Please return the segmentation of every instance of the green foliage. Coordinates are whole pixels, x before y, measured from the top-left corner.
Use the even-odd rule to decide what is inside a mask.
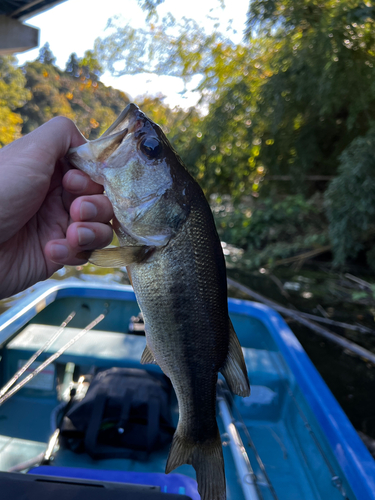
[[[24,105],[27,100],[31,97],[30,92],[25,88],[26,80],[21,69],[16,67],[16,59],[13,57],[0,57],[0,143],[0,147],[5,145],[20,137],[21,133],[22,121],[21,115],[15,112],[18,107]]]
[[[208,112],[205,116],[179,118],[170,129],[179,152],[208,195],[230,195],[237,204],[245,196],[261,197],[282,192],[289,194],[302,193],[308,198],[317,190],[325,189],[327,185],[310,181],[314,177],[339,176],[327,193],[327,207],[336,264],[357,255],[368,232],[375,209],[375,201],[370,182],[362,199],[367,160],[370,152],[362,141],[375,121],[375,8],[371,3],[358,0],[328,0],[324,2],[313,0],[253,0],[249,3],[247,38],[243,43],[236,46],[222,33],[217,30],[210,34],[190,18],[178,23],[169,15],[159,23],[156,13],[157,4],[153,3],[153,20],[149,18],[147,28],[140,30],[111,24],[112,31],[106,39],[96,41],[95,50],[103,64],[114,73],[154,72],[182,77],[186,80],[197,74],[202,77],[197,89]],[[286,216],[279,226],[287,225],[285,235],[265,209],[259,211],[259,225],[254,211],[248,230],[243,212],[234,210],[225,223],[235,244],[265,252],[270,246],[281,255],[308,243],[314,247],[313,235],[320,241],[326,241],[327,232],[317,224],[302,233],[298,220]],[[265,228],[272,228],[276,235],[274,241]],[[280,176],[288,181],[279,182]]]
[[[375,9],[371,3],[357,0],[252,0],[249,4],[247,38],[236,46],[217,27],[209,34],[191,18],[177,23],[170,14],[159,21],[157,9],[162,0],[137,0],[147,14],[146,27],[141,29],[120,25],[114,20],[109,21],[109,36],[96,41],[94,50],[86,52],[83,59],[71,54],[64,72],[56,67],[48,45],[42,48],[39,58],[12,77],[18,84],[16,93],[19,104],[4,104],[1,95],[8,92],[0,80],[0,123],[14,123],[0,129],[0,145],[18,135],[23,118],[23,133],[28,132],[58,113],[71,117],[88,138],[95,139],[110,125],[128,101],[126,94],[104,86],[99,77],[106,68],[116,74],[134,74],[151,72],[182,77],[186,81],[198,74],[201,78],[198,88],[202,109],[172,110],[163,103],[163,97],[140,97],[137,102],[151,118],[161,125],[191,172],[198,180],[207,195],[231,200],[215,214],[223,240],[244,249],[251,262],[270,262],[327,242],[327,231],[322,206],[311,194],[328,186],[311,181],[311,176],[336,176],[326,193],[326,205],[336,265],[355,257],[361,249],[367,250],[368,264],[375,261],[371,248],[372,222],[375,210],[374,133],[370,131],[375,121]],[[25,91],[25,79],[34,99],[28,103]],[[4,140],[4,129],[11,131]]]
[[[66,70],[62,71],[54,65],[54,56],[46,45],[41,50],[37,60],[26,64],[23,69],[26,80],[26,85],[32,95],[32,100],[17,110],[23,121],[22,134],[28,133],[55,116],[62,115],[73,119],[86,138],[92,140],[98,137],[110,126],[129,101],[128,97],[125,93],[103,85],[98,79],[101,72],[101,67],[91,51],[86,51],[84,56],[81,60],[74,53],[70,56],[66,66]]]
[[[366,256],[367,263],[372,271],[375,272],[375,244],[371,249],[367,251]],[[374,291],[375,293],[375,290]]]
[[[103,39],[99,38],[95,41],[94,50],[97,58],[115,75],[146,73],[154,73],[181,77],[187,81],[195,74],[208,73],[215,60],[215,49],[222,44],[233,46],[218,30],[208,36],[204,29],[193,20],[184,18],[178,24],[172,15],[168,14],[157,25],[153,20],[148,19],[144,28],[136,29],[129,25],[120,24],[117,19],[110,19],[108,23],[109,35]]]
[[[102,66],[97,59],[93,51],[87,50],[84,54],[83,58],[79,59],[75,53],[71,54],[66,64],[65,73],[75,78],[80,78],[86,81],[90,80],[96,82],[99,78],[103,72]]]
[[[337,177],[333,180],[326,192],[326,205],[330,228],[330,235],[335,255],[334,264],[343,265],[347,259],[356,257],[359,251],[364,248],[366,240],[373,237],[375,216],[375,127],[363,137],[356,138],[345,150],[340,157],[340,164]]]
[[[269,148],[262,148],[259,158],[274,174],[291,174],[295,181],[294,186],[298,190],[306,174],[336,174],[339,155],[355,137],[365,134],[375,116],[375,74],[374,61],[375,51],[374,8],[360,1],[349,0],[318,2],[314,0],[257,0],[250,3],[248,33],[254,36],[272,38],[275,48],[269,63],[270,74],[262,86],[255,119],[266,116],[264,132],[273,142]]]
[[[41,63],[44,64],[48,65],[52,65],[55,63],[56,59],[50,49],[49,43],[48,42],[39,50],[39,55],[36,60]]]
[[[96,52],[107,68],[116,74],[148,72],[178,76],[188,79],[195,74],[201,74],[202,80],[198,87],[202,99],[209,107],[209,114],[201,119],[200,136],[189,132],[186,162],[192,166],[207,193],[230,193],[238,198],[245,194],[259,191],[262,181],[268,187],[273,175],[287,176],[291,181],[282,188],[290,192],[314,192],[315,185],[305,181],[308,175],[335,175],[340,154],[355,137],[365,134],[375,116],[375,51],[374,8],[358,1],[348,0],[319,3],[314,0],[258,0],[250,3],[248,19],[248,33],[253,36],[246,42],[237,46],[230,42],[225,34],[215,31],[209,35],[191,19],[185,19],[177,25],[171,15],[156,25],[149,21],[147,29],[137,30],[129,26],[117,26],[112,22],[112,33],[103,40],[98,39],[95,46]]]
[[[245,204],[234,207],[228,200],[217,198],[213,206],[214,215],[220,238],[230,244],[245,250],[242,261],[247,267],[258,267],[266,264],[271,265],[276,260],[289,257],[315,247],[328,244],[327,224],[324,219],[323,209],[320,197],[314,197],[308,201],[301,195],[292,195],[275,201],[272,197],[255,200],[250,205],[248,199]]]

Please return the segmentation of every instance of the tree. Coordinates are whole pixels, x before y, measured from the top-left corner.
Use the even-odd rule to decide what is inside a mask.
[[[25,87],[26,80],[21,69],[16,67],[16,59],[13,57],[0,57],[0,144],[0,148],[21,136],[22,120],[21,115],[13,111],[26,103],[31,96],[29,91]]]
[[[82,77],[86,80],[98,81],[103,71],[101,65],[92,50],[87,50],[84,54],[83,58],[79,59],[75,53],[71,54],[66,64],[65,72],[71,76],[77,78],[82,78]]]
[[[306,174],[336,175],[339,162],[339,156],[352,140],[368,131],[375,116],[375,92],[374,77],[375,33],[374,28],[375,8],[360,1],[349,0],[318,2],[314,0],[255,0],[250,4],[248,22],[248,35],[250,39],[262,37],[272,40],[276,48],[270,61],[270,73],[261,89],[260,97],[254,118],[267,115],[266,133],[273,142],[261,151],[260,160],[266,164],[270,172],[278,174],[290,174],[295,180],[294,189],[299,191]]]
[[[355,258],[361,250],[367,249],[369,262],[375,270],[375,260],[373,256],[375,225],[375,126],[363,137],[356,137],[340,156],[339,174],[331,183],[325,194],[327,211],[330,224],[330,233],[335,255],[334,263],[341,266],[350,258]]]
[[[328,0],[324,3],[313,0],[253,0],[249,6],[246,38],[242,44],[234,45],[225,34],[215,31],[208,34],[192,20],[185,19],[177,25],[170,15],[158,23],[156,14],[144,29],[136,30],[129,26],[117,27],[112,23],[112,33],[103,40],[97,39],[95,50],[103,64],[115,74],[153,72],[181,77],[187,80],[197,73],[202,77],[197,89],[201,95],[201,102],[208,111],[204,116],[198,112],[193,127],[176,128],[173,138],[181,155],[208,194],[229,194],[234,201],[240,201],[245,194],[261,195],[259,201],[269,193],[274,195],[301,193],[310,196],[317,190],[326,189],[330,177],[336,178],[326,195],[331,237],[337,262],[343,263],[348,257],[355,257],[361,247],[370,222],[357,198],[362,188],[369,165],[365,166],[369,153],[368,146],[375,117],[375,9],[371,3],[357,0]],[[366,196],[367,215],[375,212],[375,197]],[[339,208],[344,195],[348,210],[343,214]],[[326,179],[321,185],[308,180],[314,177]],[[350,172],[356,172],[353,178],[355,186],[350,185]],[[326,221],[322,221],[322,242],[324,238]],[[248,226],[243,213],[239,218]]]
[[[202,76],[198,89],[210,110],[204,122],[205,142],[201,157],[192,158],[196,169],[211,177],[207,182],[229,186],[239,194],[257,190],[262,177],[283,176],[293,181],[285,185],[290,192],[300,191],[301,186],[316,188],[314,184],[305,183],[308,175],[331,176],[336,174],[341,153],[355,137],[365,134],[375,116],[375,51],[374,8],[362,2],[351,0],[319,2],[312,0],[254,0],[249,7],[247,41],[237,46],[230,42],[225,34],[215,31],[209,35],[191,19],[185,19],[177,25],[170,15],[157,24],[150,20],[146,29],[136,30],[129,26],[117,27],[112,23],[112,33],[103,40],[96,40],[95,49],[99,58],[114,74],[149,72],[179,76],[187,80],[196,73]],[[220,155],[218,148],[210,151],[210,146],[220,145]]]
[[[40,49],[38,58],[36,59],[37,61],[47,65],[52,65],[55,63],[56,59],[50,49],[49,43],[48,42]]]
[[[68,61],[67,61],[65,69],[65,73],[73,77],[79,78],[80,75],[79,60],[76,53],[72,53],[69,57]]]
[[[108,128],[129,101],[128,96],[123,92],[105,86],[98,80],[100,73],[100,65],[94,57],[91,51],[87,51],[82,59],[78,58],[75,53],[71,55],[66,65],[66,70],[62,71],[53,64],[54,58],[51,52],[42,49],[41,54],[36,61],[26,64],[23,68],[28,87],[33,95],[31,101],[18,110],[22,117],[24,122],[22,130],[24,134],[29,132],[55,116],[62,115],[73,119],[84,135],[91,140],[96,138]],[[41,62],[42,59],[49,62]]]
[[[111,25],[114,30],[107,38],[96,40],[95,47],[97,57],[114,74],[135,74],[141,72],[151,72],[181,77],[187,82],[194,74],[199,74],[203,77],[198,89],[201,94],[201,104],[210,107],[207,118],[197,110],[190,110],[184,119],[185,124],[171,136],[172,142],[178,150],[192,172],[199,180],[207,195],[216,192],[230,193],[238,196],[258,189],[259,179],[263,171],[259,169],[257,173],[255,162],[249,164],[249,155],[258,145],[252,143],[254,139],[249,110],[255,98],[254,91],[259,85],[258,71],[253,69],[250,63],[259,49],[258,44],[252,48],[241,45],[235,46],[226,35],[216,30],[210,35],[192,19],[184,19],[177,25],[170,15],[157,24],[150,20],[145,29],[136,30],[130,26],[118,27]],[[238,100],[236,108],[227,101],[226,91]],[[233,89],[237,83],[239,89]],[[257,80],[253,81],[255,75]]]

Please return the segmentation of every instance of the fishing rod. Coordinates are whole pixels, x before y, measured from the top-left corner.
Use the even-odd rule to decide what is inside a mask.
[[[226,399],[226,391],[224,388],[224,383],[220,380],[217,386],[218,393],[217,398],[219,409],[224,426],[229,436],[229,443],[234,461],[241,481],[241,486],[245,500],[263,500],[263,496],[260,491],[256,475],[253,469],[249,458],[239,433],[235,426],[233,417]]]
[[[256,475],[251,466],[250,461],[242,442],[239,432],[237,429],[239,423],[242,429],[245,433],[248,445],[253,451],[255,458],[264,477],[265,481],[263,485],[267,486],[274,500],[278,500],[278,497],[267,473],[265,466],[251,437],[248,429],[243,420],[242,416],[235,403],[233,395],[225,383],[220,380],[218,384],[219,406],[223,418],[226,422],[226,428],[229,429],[229,424],[231,424],[231,432],[234,445],[241,452],[241,459],[245,461],[247,469],[248,468],[251,481],[244,479],[243,490],[250,485],[255,485],[257,489],[257,494],[263,498],[259,490],[259,486],[263,483],[259,483]],[[229,409],[230,406],[234,408],[237,415],[237,422],[234,418]],[[254,491],[249,491],[250,499],[252,499],[251,494],[254,495]],[[226,411],[225,407],[221,402],[225,402],[227,409]],[[229,400],[229,406],[225,401]],[[248,498],[245,492],[245,498]]]
[[[33,378],[59,357],[70,347],[105,318],[105,314],[101,314],[67,343],[59,349],[56,353],[52,355],[40,365],[36,369],[4,395],[0,399],[0,406],[13,395],[17,392],[26,384]]]
[[[0,390],[0,399],[4,395],[32,364],[42,353],[50,347],[61,334],[64,330],[68,323],[72,320],[76,313],[73,310],[68,317],[64,320],[55,334],[34,354],[30,358],[15,374]]]
[[[267,473],[266,468],[260,456],[248,429],[244,421],[240,412],[235,403],[233,395],[229,390],[227,393],[233,408],[234,408],[237,415],[237,421],[235,424],[239,423],[241,427],[245,434],[248,445],[253,451],[256,460],[264,476],[267,485],[274,499],[274,500],[278,500],[278,497],[274,488]],[[279,444],[285,454],[284,446],[281,441]]]

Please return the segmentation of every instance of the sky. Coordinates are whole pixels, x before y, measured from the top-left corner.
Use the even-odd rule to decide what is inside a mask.
[[[109,33],[105,29],[109,18],[120,15],[120,22],[138,28],[144,26],[146,15],[138,5],[136,0],[68,0],[38,15],[29,18],[25,23],[40,29],[39,48],[28,51],[17,55],[19,64],[35,60],[41,47],[48,41],[51,50],[56,58],[56,64],[63,69],[71,53],[75,52],[81,58],[85,51],[93,48],[95,39],[99,37],[104,37]],[[229,37],[236,43],[241,42],[248,8],[249,0],[226,0],[226,4],[224,11],[220,6],[219,0],[191,0],[187,1],[173,0],[166,0],[163,4],[159,6],[158,12],[161,19],[168,11],[178,20],[185,16],[193,19],[204,27],[209,33],[215,21],[209,20],[207,16],[219,18],[220,25],[225,31],[229,18],[233,20],[232,27],[235,32]],[[124,91],[133,98],[143,94],[155,95],[162,94],[166,96],[165,101],[171,107],[178,106],[187,108],[195,104],[199,94],[192,92],[198,81],[196,77],[187,86],[188,92],[181,94],[184,88],[182,80],[174,77],[145,74],[130,76],[114,77],[107,72],[102,75],[101,80],[104,84]]]

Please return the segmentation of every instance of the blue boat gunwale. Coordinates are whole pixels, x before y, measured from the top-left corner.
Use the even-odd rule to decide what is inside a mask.
[[[259,303],[244,300],[228,298],[229,312],[240,314],[258,319],[265,325],[288,365],[303,393],[326,437],[340,466],[357,498],[363,500],[375,500],[375,462],[359,437],[353,426],[291,330],[279,314],[269,307]],[[0,347],[17,331],[47,306],[59,298],[75,296],[136,301],[136,297],[131,286],[96,282],[85,282],[75,278],[70,278],[64,281],[49,280],[35,286],[32,292],[18,301],[0,316]]]

